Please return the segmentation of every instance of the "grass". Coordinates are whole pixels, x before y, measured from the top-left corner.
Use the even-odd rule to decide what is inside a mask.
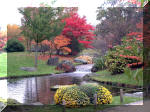
[[[103,110],[103,109],[112,107],[116,106],[121,105],[120,103],[120,99],[119,96],[115,96],[114,98],[113,96],[113,100],[112,104],[104,105],[98,105],[96,110],[93,105],[88,106],[84,107],[76,108],[66,108],[66,112],[95,112],[99,110]],[[23,110],[27,110],[29,112],[62,112],[63,108],[62,106],[58,105],[46,105],[44,106],[25,106],[21,107],[23,108]],[[138,101],[142,100],[142,98],[130,97],[124,97],[124,102],[123,104],[125,104]],[[17,109],[19,110],[14,112],[20,112],[21,110]]]
[[[0,56],[0,77],[6,77],[7,75],[7,53],[1,53]]]
[[[141,81],[138,83],[134,80],[128,78],[128,76],[124,74],[112,75],[110,74],[112,73],[107,70],[105,70],[101,71],[95,72],[99,75],[95,76],[93,76],[90,78],[98,81],[107,81],[121,83],[135,85],[143,85],[143,82]]]
[[[16,77],[21,76],[27,76],[36,75],[49,74],[56,73],[60,73],[63,71],[59,71],[55,70],[55,66],[48,66],[46,63],[46,61],[40,60],[38,60],[38,67],[36,71],[32,72],[20,70],[21,67],[34,67],[34,53],[28,54],[30,53],[24,52],[16,52],[12,53],[7,53],[7,59],[6,58],[6,53],[0,54],[0,60],[4,61],[3,62],[3,63],[4,64],[0,63],[0,68],[1,66],[4,68],[0,69],[0,77],[6,77],[6,74],[4,73],[7,69],[7,77],[11,77],[16,76]],[[3,59],[5,58],[5,62]],[[7,60],[7,63],[6,61]]]

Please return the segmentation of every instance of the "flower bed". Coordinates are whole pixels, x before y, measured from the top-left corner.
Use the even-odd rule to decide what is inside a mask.
[[[68,107],[77,107],[89,105],[94,103],[94,95],[97,95],[97,104],[110,104],[112,101],[112,96],[109,90],[102,86],[90,84],[84,84],[80,86],[72,85],[74,86],[63,87],[59,88],[56,92],[54,96],[55,103],[58,104],[63,104],[63,100],[65,102],[65,106]]]

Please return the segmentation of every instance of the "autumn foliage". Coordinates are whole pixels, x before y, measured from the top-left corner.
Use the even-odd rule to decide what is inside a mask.
[[[81,18],[77,13],[74,13],[70,15],[70,17],[64,19],[62,22],[65,22],[66,24],[63,30],[62,34],[71,39],[74,38],[75,38],[79,41],[78,42],[83,44],[85,46],[83,47],[89,48],[93,48],[90,44],[92,43],[92,39],[93,41],[95,34],[94,36],[93,30],[94,32],[94,27],[91,25],[86,23],[86,18],[84,17]]]
[[[12,25],[8,24],[7,27],[7,33],[8,39],[12,38],[16,38],[16,39],[20,36],[21,30],[19,26],[15,24]]]
[[[66,46],[69,45],[71,40],[71,39],[68,38],[62,35],[55,37],[54,41],[54,45],[57,50],[61,50],[65,52],[71,52],[71,49]]]
[[[54,41],[50,40],[51,41],[46,40],[42,41],[41,45],[42,44],[43,45],[47,45],[51,47],[53,49],[57,51],[67,52],[67,53],[71,52],[71,49],[66,46],[69,45],[71,40],[71,39],[68,38],[62,35],[58,35],[60,36],[56,36],[54,39]]]
[[[6,32],[0,32],[0,52],[6,44],[7,42],[7,37],[5,33]]]

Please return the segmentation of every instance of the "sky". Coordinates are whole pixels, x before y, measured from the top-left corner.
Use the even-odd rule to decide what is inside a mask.
[[[0,13],[1,15],[0,20],[0,24],[1,30],[6,30],[7,23],[8,24],[14,24],[21,25],[21,19],[22,15],[19,13],[17,9],[20,7],[24,7],[31,6],[38,7],[40,3],[44,2],[45,3],[51,4],[51,1],[53,0],[3,0],[3,1],[1,0],[0,5]],[[84,16],[86,16],[87,22],[88,23],[92,25],[95,25],[99,22],[96,19],[96,13],[97,7],[98,7],[105,1],[103,0],[58,0],[52,5],[55,7],[78,7],[79,9],[79,11],[78,12],[81,17]]]

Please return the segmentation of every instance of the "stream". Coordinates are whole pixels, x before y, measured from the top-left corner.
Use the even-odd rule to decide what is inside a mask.
[[[0,89],[1,89],[0,93],[0,97],[4,98],[5,99],[9,98],[14,99],[20,102],[20,103],[27,104],[27,105],[39,102],[43,104],[54,104],[54,97],[55,91],[53,91],[50,89],[52,86],[59,85],[63,85],[78,84],[87,83],[87,82],[82,80],[82,77],[86,75],[87,74],[91,73],[91,69],[93,65],[94,64],[88,64],[84,65],[80,65],[76,66],[76,71],[71,73],[67,73],[55,74],[47,76],[43,76],[26,78],[22,78],[10,79],[0,80]],[[117,92],[121,89],[116,88],[118,87],[107,86],[103,85],[107,88],[113,93]]]
[[[49,88],[55,85],[65,85],[76,84],[80,84],[81,82],[82,77],[89,73],[91,73],[92,64],[88,64],[86,65],[80,65],[76,66],[76,71],[71,73],[67,73],[55,74],[47,76],[32,77],[28,78],[24,78],[10,79],[0,80],[0,87],[3,85],[7,86],[6,88],[5,86],[5,91],[3,86],[2,88],[3,88],[1,92],[0,93],[0,97],[5,98],[6,100],[6,96],[8,98],[14,99],[24,104],[29,104],[37,102],[41,102],[43,104],[54,104],[54,99],[53,99],[55,92],[56,91],[53,91]]]

